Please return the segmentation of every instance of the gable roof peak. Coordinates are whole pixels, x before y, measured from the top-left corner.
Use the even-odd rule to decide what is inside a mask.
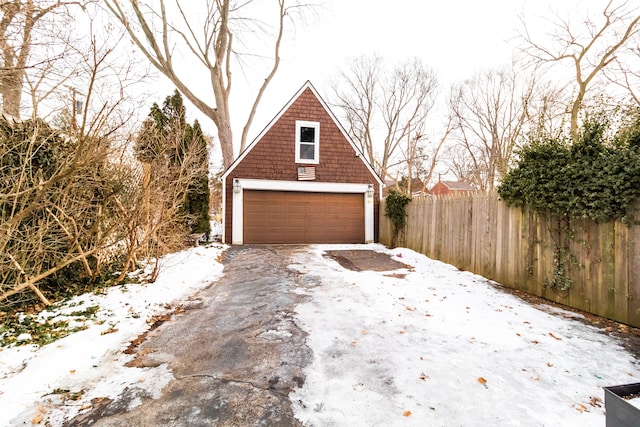
[[[313,85],[310,80],[307,80],[254,139],[239,155],[221,177],[224,181],[228,176],[242,160],[255,146],[264,136],[280,119],[301,96],[308,89],[310,90],[327,114],[335,124],[346,140],[358,155],[361,160],[380,185],[383,185],[382,180],[377,173],[365,158],[363,154],[351,138],[345,129],[331,110],[329,106],[321,96]]]

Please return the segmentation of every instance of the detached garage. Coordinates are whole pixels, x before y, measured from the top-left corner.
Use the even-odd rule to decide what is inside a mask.
[[[307,82],[223,175],[224,242],[234,244],[267,243],[362,243],[377,241],[377,219],[382,183],[311,84]]]

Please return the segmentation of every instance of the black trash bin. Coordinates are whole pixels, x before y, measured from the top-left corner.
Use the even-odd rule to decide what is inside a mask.
[[[640,396],[640,383],[604,387],[605,395],[606,423],[606,427],[635,427],[640,426],[640,409],[629,403],[624,397],[636,396]]]

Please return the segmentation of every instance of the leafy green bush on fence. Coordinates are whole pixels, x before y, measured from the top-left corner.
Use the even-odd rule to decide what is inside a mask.
[[[576,143],[571,143],[568,137],[532,141],[520,151],[520,159],[516,167],[506,175],[498,189],[500,196],[506,203],[516,205],[530,205],[536,212],[591,219],[598,222],[617,220],[627,222],[634,202],[640,197],[640,119],[609,137],[609,126],[606,121],[593,119],[586,122]]]
[[[411,200],[411,198],[398,190],[391,188],[386,198],[385,210],[385,214],[391,221],[393,225],[393,231],[391,241],[393,247],[397,246],[397,240],[399,232],[403,229],[406,223],[406,206]]]

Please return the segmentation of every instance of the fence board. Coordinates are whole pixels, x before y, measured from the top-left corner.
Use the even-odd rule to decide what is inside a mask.
[[[407,226],[397,241],[398,245],[405,246],[431,257],[479,274],[508,286],[564,304],[635,326],[640,326],[640,226],[617,223],[599,224],[585,220],[572,220],[569,234],[564,226],[553,232],[560,220],[547,215],[539,215],[526,208],[507,207],[495,194],[475,194],[459,196],[422,197],[413,199],[407,207]],[[574,261],[568,261],[569,278],[574,282],[570,290],[561,291],[550,286],[554,276],[555,241],[559,241],[560,247],[567,248]],[[384,215],[384,200],[380,210],[380,243],[390,245],[392,240],[392,224]]]
[[[628,268],[629,274],[629,296],[629,324],[636,326],[640,324],[640,238],[640,226],[635,226],[630,229],[628,242],[629,256],[629,264]]]
[[[628,323],[628,309],[629,279],[629,243],[628,239],[629,235],[629,228],[619,223],[615,223],[615,246],[613,252],[615,255],[615,297],[616,295],[614,313],[626,313],[626,317],[621,317],[621,322]]]

